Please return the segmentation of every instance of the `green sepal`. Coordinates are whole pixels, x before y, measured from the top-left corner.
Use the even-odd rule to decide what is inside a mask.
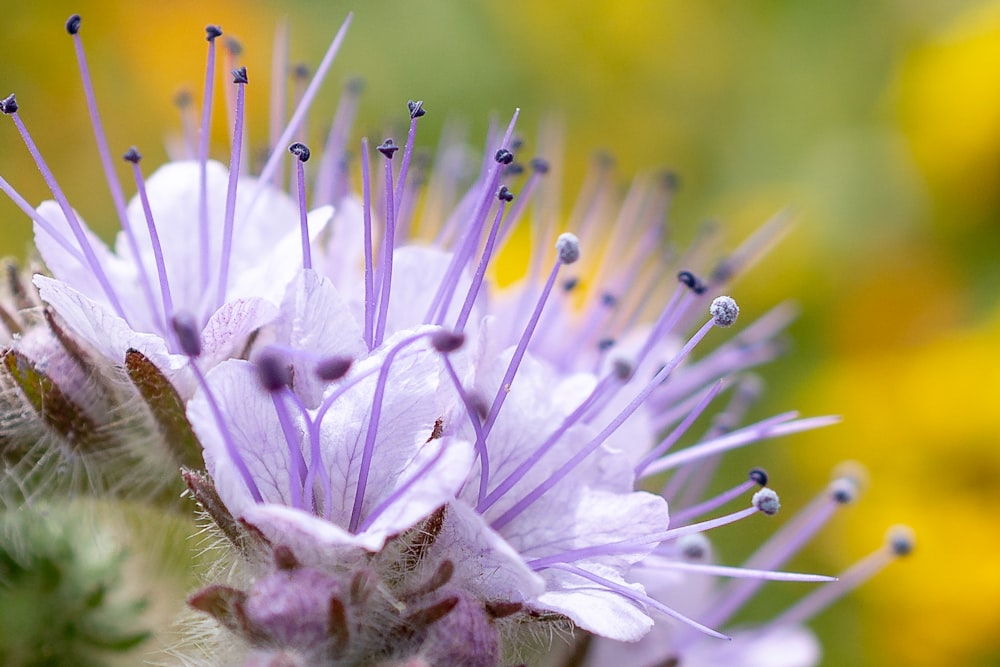
[[[184,403],[171,383],[155,365],[144,354],[134,349],[128,349],[125,358],[125,368],[129,377],[150,409],[151,413],[161,430],[165,443],[178,466],[196,469],[203,466],[201,447],[186,416]]]

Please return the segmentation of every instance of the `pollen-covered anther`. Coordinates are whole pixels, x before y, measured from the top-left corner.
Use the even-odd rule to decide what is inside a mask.
[[[209,25],[205,27],[206,36],[206,40],[210,42],[214,41],[218,37],[222,36],[223,32],[220,26],[213,25]]]
[[[432,345],[437,351],[445,354],[456,351],[462,347],[465,341],[465,334],[444,330],[440,330],[431,335],[431,341]]]
[[[238,84],[248,84],[247,70],[245,66],[240,67],[232,71],[233,79],[233,83]]]
[[[496,152],[494,157],[496,162],[504,165],[508,165],[512,163],[514,159],[514,154],[510,151],[506,149],[501,148]]]
[[[288,365],[282,357],[272,351],[266,351],[259,354],[255,361],[259,379],[263,387],[270,392],[275,392],[291,384],[291,373]]]
[[[242,55],[243,51],[243,47],[240,41],[232,37],[228,37],[225,41],[225,48],[232,56],[236,57]]]
[[[81,16],[78,14],[72,14],[67,20],[65,25],[68,35],[76,35],[79,31],[82,20]]]
[[[182,311],[175,314],[171,319],[171,325],[177,337],[177,340],[182,352],[187,356],[195,358],[201,355],[202,345],[200,330],[195,319],[191,313]]]
[[[756,492],[752,498],[752,505],[759,511],[769,516],[775,515],[780,510],[780,501],[777,493],[769,488],[765,487]]]
[[[895,525],[890,528],[887,534],[887,542],[890,549],[894,555],[901,557],[909,555],[915,547],[915,533],[910,527],[903,525]]]
[[[711,546],[709,541],[701,532],[688,535],[684,535],[677,540],[677,548],[679,552],[685,560],[693,562],[702,562],[708,559],[711,552]]]
[[[320,361],[315,368],[316,376],[325,381],[330,382],[343,378],[349,371],[353,364],[353,359],[349,357],[335,356]]]
[[[721,327],[728,327],[733,325],[737,320],[739,313],[739,308],[734,299],[728,296],[719,296],[713,300],[709,310],[714,320],[715,325]]]
[[[573,233],[562,233],[557,240],[556,247],[559,259],[564,264],[572,264],[579,260],[580,256],[580,246],[578,238]]]
[[[501,186],[497,194],[498,200],[507,202],[511,202],[514,198],[514,194],[505,186]]]
[[[295,142],[290,145],[288,149],[290,153],[298,158],[300,162],[306,163],[310,159],[311,153],[310,149],[304,144],[299,142]]]
[[[751,469],[748,476],[751,481],[762,487],[766,487],[768,483],[768,476],[765,470],[756,466],[755,468]]]
[[[856,500],[858,488],[857,484],[849,477],[842,477],[832,481],[829,486],[830,498],[839,504],[849,504]]]
[[[128,149],[123,155],[124,160],[133,164],[138,164],[142,157],[137,148],[133,146]]]
[[[17,112],[19,107],[14,95],[12,92],[9,96],[0,101],[0,111],[4,114],[9,115]]]
[[[411,119],[419,118],[425,115],[426,111],[423,107],[423,100],[414,101],[410,99],[407,103],[408,111]]]

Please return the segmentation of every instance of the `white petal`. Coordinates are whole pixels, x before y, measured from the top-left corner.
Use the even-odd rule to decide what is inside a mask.
[[[384,537],[371,533],[353,535],[343,528],[310,513],[282,505],[272,504],[260,504],[246,507],[242,516],[252,525],[260,529],[274,544],[290,547],[299,561],[306,565],[317,567],[328,566],[343,567],[345,547],[365,549],[370,552],[378,551],[384,543]]]
[[[634,602],[587,579],[571,573],[550,569],[543,573],[548,590],[538,598],[538,604],[546,609],[564,614],[581,628],[610,639],[633,642],[642,638],[653,625],[653,620]],[[639,584],[627,584],[614,570],[591,564],[580,568],[633,590],[640,595],[644,592]]]
[[[289,286],[281,305],[281,318],[276,336],[279,343],[308,353],[318,359],[334,356],[360,357],[368,351],[363,339],[363,333],[339,293],[330,281],[311,270],[301,271]],[[308,407],[313,408],[319,404],[326,384],[315,375],[314,362],[294,359],[294,388]]]
[[[528,568],[521,556],[499,535],[486,524],[478,513],[461,501],[455,501],[447,507],[444,525],[434,545],[455,564],[455,580],[465,582],[479,591],[484,599],[530,602],[544,591],[545,585],[542,577]]]
[[[278,314],[277,307],[263,299],[250,298],[231,301],[225,304],[211,316],[202,333],[203,352],[200,362],[205,370],[227,359],[242,354],[249,338],[258,329],[274,320]]]
[[[424,445],[397,480],[394,488],[382,491],[378,509],[382,510],[365,532],[380,536],[384,539],[412,527],[439,507],[453,500],[466,479],[473,460],[473,449],[469,442],[450,439],[438,439]],[[365,516],[366,524],[370,517]]]
[[[261,385],[254,366],[243,360],[231,360],[222,363],[208,374],[208,383],[224,417],[225,431],[221,428],[202,389],[188,404],[188,417],[203,447],[206,466],[215,483],[221,499],[234,516],[240,517],[254,502],[251,492],[227,446],[227,433],[240,459],[244,462],[264,502],[291,505],[290,479],[292,474],[287,443],[281,428],[271,396]],[[304,430],[299,419],[295,419],[300,431]],[[302,441],[297,443],[302,452]]]
[[[187,364],[187,357],[169,354],[165,341],[156,334],[136,332],[108,306],[90,299],[65,283],[37,274],[33,279],[42,300],[51,305],[71,329],[104,356],[116,363],[123,363],[127,349],[135,349],[141,352],[164,372],[180,369]]]

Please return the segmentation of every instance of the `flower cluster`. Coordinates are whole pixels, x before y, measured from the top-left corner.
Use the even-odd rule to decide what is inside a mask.
[[[543,185],[549,162],[523,159],[517,114],[489,133],[487,155],[472,165],[449,146],[429,182],[414,147],[424,103],[408,102],[409,130],[404,144],[360,142],[360,195],[352,187],[346,142],[359,88],[349,85],[321,151],[311,152],[300,129],[348,28],[345,21],[255,177],[245,161],[244,111],[250,76],[235,68],[226,95],[233,127],[228,167],[209,158],[208,129],[214,103],[219,27],[207,28],[208,60],[200,127],[192,122],[174,160],[144,177],[138,149],[126,151],[138,194],[127,203],[117,181],[90,82],[76,15],[69,22],[107,180],[122,227],[112,250],[101,243],[73,208],[31,138],[13,94],[0,104],[31,152],[55,199],[32,209],[3,178],[0,187],[31,218],[45,271],[15,284],[22,301],[5,307],[4,442],[40,442],[22,451],[7,446],[3,490],[23,503],[53,492],[45,459],[81,460],[90,480],[123,478],[154,496],[156,471],[175,470],[228,548],[212,551],[231,566],[189,597],[189,606],[216,623],[175,646],[176,655],[223,665],[360,665],[637,664],[815,665],[819,651],[802,622],[871,572],[871,562],[842,579],[777,571],[840,505],[855,499],[858,479],[846,473],[739,569],[714,565],[706,531],[759,514],[774,515],[780,504],[762,469],[720,494],[707,492],[720,455],[736,447],[833,423],[836,419],[783,414],[754,423],[740,424],[761,388],[748,369],[774,357],[791,311],[782,305],[703,353],[707,341],[735,324],[741,312],[725,287],[782,229],[780,217],[712,267],[698,248],[678,254],[665,234],[664,222],[677,184],[673,177],[638,179],[622,202],[615,201],[608,165],[597,165],[571,217],[564,222],[544,205]],[[829,582],[778,619],[728,637],[719,630],[766,580]],[[519,282],[499,288],[492,277],[495,261],[523,261],[512,248],[511,230],[529,219],[534,250]],[[911,538],[896,532],[872,563],[910,550]],[[541,639],[576,629],[593,637],[561,645]],[[747,508],[718,515],[723,505],[750,495]],[[120,485],[91,485],[89,491],[135,492]],[[704,434],[693,432],[713,408],[716,413]]]

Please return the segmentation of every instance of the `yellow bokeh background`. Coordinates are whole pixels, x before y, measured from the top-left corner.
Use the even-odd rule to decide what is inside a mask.
[[[797,222],[791,235],[733,289],[748,314],[790,297],[802,306],[790,354],[763,372],[771,392],[763,412],[797,408],[808,414],[842,413],[842,425],[761,448],[751,456],[769,466],[776,486],[794,505],[823,484],[832,466],[846,457],[863,461],[871,471],[871,486],[861,503],[835,522],[800,564],[835,572],[877,546],[887,525],[903,521],[918,530],[918,551],[815,621],[826,648],[825,665],[1000,665],[1000,531],[995,530],[1000,499],[1000,174],[1000,3],[965,0],[746,0],[533,1],[407,0],[320,1],[174,0],[162,3],[57,1],[6,7],[0,26],[0,94],[17,93],[22,115],[78,210],[107,235],[112,230],[110,200],[94,179],[98,166],[69,39],[61,24],[73,11],[84,15],[83,34],[113,152],[138,145],[149,167],[165,159],[164,138],[180,128],[172,97],[185,84],[198,100],[205,55],[203,26],[214,22],[243,42],[250,79],[250,132],[265,137],[270,48],[277,21],[288,19],[292,62],[316,63],[347,11],[355,10],[354,25],[312,121],[318,129],[335,107],[338,85],[354,74],[367,80],[358,130],[379,135],[387,123],[398,123],[405,100],[421,98],[429,110],[421,139],[429,147],[446,119],[465,120],[477,145],[492,112],[503,116],[519,105],[526,136],[553,114],[562,120],[566,135],[565,202],[570,200],[594,151],[610,150],[623,183],[631,172],[669,167],[680,173],[683,185],[672,214],[682,237],[701,219],[718,218],[733,244],[780,208],[791,207]],[[10,122],[0,127],[0,172],[32,203],[47,195]],[[30,227],[12,203],[0,201],[0,251],[25,256]],[[226,129],[219,122],[214,137],[223,147]]]

